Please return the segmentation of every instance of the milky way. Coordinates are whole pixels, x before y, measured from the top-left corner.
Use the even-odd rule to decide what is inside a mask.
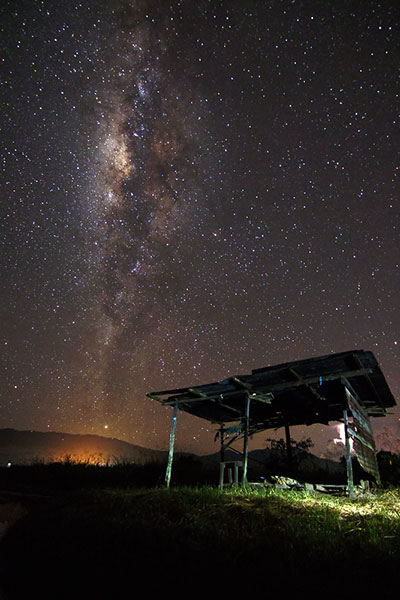
[[[397,69],[399,56],[395,41],[400,16],[396,2],[241,2],[175,1],[61,2],[15,0],[3,3],[4,64],[2,134],[4,139],[2,192],[2,342],[1,421],[7,427],[105,434],[149,447],[166,447],[170,413],[145,397],[147,392],[219,380],[263,366],[356,348],[373,350],[396,398],[399,390],[399,200],[396,185]],[[182,414],[177,441],[179,448],[200,452],[213,450],[213,426]],[[398,408],[375,427],[392,442],[400,436]],[[337,430],[320,427],[298,429],[297,437],[314,436],[322,448]]]
[[[119,378],[140,377],[137,361],[139,351],[146,347],[168,301],[170,286],[179,279],[172,252],[182,229],[194,215],[190,188],[195,185],[195,160],[198,153],[193,150],[196,128],[193,115],[194,101],[185,89],[185,78],[177,73],[168,51],[169,43],[164,16],[157,16],[165,30],[161,38],[156,36],[155,19],[127,5],[118,16],[129,27],[110,31],[111,48],[119,48],[115,57],[107,56],[104,61],[110,68],[112,75],[98,94],[100,109],[96,149],[98,154],[98,171],[93,175],[97,186],[94,201],[90,203],[90,222],[95,250],[93,257],[95,283],[99,297],[96,349],[100,363],[98,368],[101,402],[96,398],[100,406],[102,417],[115,418],[115,412],[111,415],[114,398],[119,392],[112,393],[116,367],[122,354],[128,357],[128,366],[124,362]]]

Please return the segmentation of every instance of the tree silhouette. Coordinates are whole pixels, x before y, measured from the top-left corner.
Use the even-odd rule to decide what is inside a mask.
[[[290,443],[292,448],[301,452],[305,452],[309,453],[311,449],[315,445],[311,438],[308,438],[297,441],[291,438]],[[268,438],[265,440],[267,443],[266,449],[278,452],[283,452],[287,450],[285,441],[282,437],[278,440],[272,438]]]
[[[269,455],[269,462],[272,468],[281,470],[286,468],[288,472],[291,476],[295,474],[300,463],[304,459],[304,455],[309,453],[314,444],[311,438],[302,439],[300,441],[290,438],[290,455],[289,453],[284,439],[282,438],[278,439],[268,438],[266,440],[266,449]]]

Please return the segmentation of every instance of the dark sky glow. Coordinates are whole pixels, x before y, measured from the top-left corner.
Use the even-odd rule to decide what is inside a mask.
[[[377,0],[155,1],[6,0],[0,9],[3,32],[1,255],[1,342],[0,420],[4,427],[103,434],[153,448],[166,448],[171,413],[144,395],[155,390],[210,382],[264,366],[357,348],[374,351],[396,400],[399,396],[400,318],[398,155],[398,3]],[[214,426],[180,414],[177,435],[178,448],[201,453],[213,450]],[[400,437],[400,411],[397,407],[391,416],[373,424],[378,433],[386,426],[396,439]],[[294,437],[310,436],[323,443],[336,432],[321,426],[293,432]]]

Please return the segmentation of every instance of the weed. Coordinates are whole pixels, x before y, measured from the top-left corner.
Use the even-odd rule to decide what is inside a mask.
[[[157,479],[163,472],[162,466],[153,465],[151,470],[141,470],[138,465],[123,464],[107,465],[34,465],[14,473],[14,480],[4,473],[3,486],[31,489],[47,489],[41,501],[28,506],[29,510],[4,536],[0,549],[0,558],[5,566],[5,587],[7,600],[30,597],[36,593],[42,598],[85,597],[82,587],[87,586],[90,597],[123,597],[122,590],[134,581],[136,587],[145,583],[153,592],[165,590],[166,583],[179,591],[202,587],[215,589],[218,581],[224,589],[225,582],[251,582],[252,589],[262,589],[267,581],[270,593],[281,590],[279,583],[285,581],[285,591],[315,591],[334,577],[344,586],[357,580],[357,589],[370,593],[374,588],[377,570],[386,581],[388,588],[395,579],[400,555],[400,491],[394,488],[363,496],[355,500],[299,490],[232,488],[222,491],[212,486],[185,486],[166,489],[157,484]],[[64,582],[65,597],[59,590],[60,581]],[[37,576],[45,570],[45,582]],[[19,577],[22,568],[25,576]]]

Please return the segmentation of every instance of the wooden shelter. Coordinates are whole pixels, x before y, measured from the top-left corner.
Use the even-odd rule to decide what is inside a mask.
[[[243,484],[247,483],[248,436],[268,429],[284,427],[289,450],[290,436],[290,426],[309,425],[317,423],[344,422],[348,449],[348,469],[351,468],[349,437],[356,441],[354,445],[358,459],[362,455],[361,465],[373,474],[379,482],[373,436],[369,417],[385,417],[388,408],[395,406],[395,401],[374,355],[371,351],[353,350],[253,370],[251,374],[229,377],[225,380],[207,384],[149,393],[147,396],[173,408],[173,422],[171,430],[169,459],[166,476],[167,486],[170,480],[177,411],[182,410],[220,426],[219,435],[221,443],[221,463],[223,463],[223,451],[239,438],[244,439],[243,460]],[[352,490],[352,476],[348,470],[348,483],[350,495]]]

